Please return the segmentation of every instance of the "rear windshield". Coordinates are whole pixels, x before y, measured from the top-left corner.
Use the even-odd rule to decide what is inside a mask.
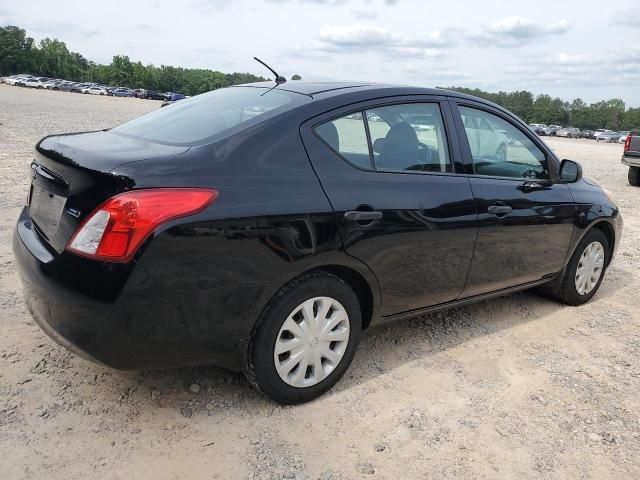
[[[282,91],[248,87],[235,87],[216,90],[187,99],[182,100],[132,120],[112,129],[111,132],[142,139],[153,142],[173,145],[188,146],[201,144],[220,133],[268,113],[274,114],[284,109],[287,104],[293,101],[295,94]]]

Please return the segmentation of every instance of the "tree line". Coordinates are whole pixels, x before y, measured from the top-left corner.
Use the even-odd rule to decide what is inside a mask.
[[[265,80],[265,78],[246,73],[224,73],[207,69],[193,69],[169,66],[143,65],[140,61],[134,62],[126,55],[115,55],[109,65],[99,64],[88,60],[79,53],[69,51],[65,43],[56,39],[45,38],[36,45],[34,39],[28,36],[26,31],[16,26],[0,27],[0,76],[18,73],[30,73],[36,75],[78,81],[87,81],[116,86],[176,92],[194,95],[226,86]],[[508,109],[528,123],[556,124],[584,129],[608,128],[614,130],[628,130],[640,127],[640,108],[626,109],[624,101],[616,98],[588,104],[579,98],[569,102],[543,94],[536,96],[527,91],[489,93],[481,90],[450,86],[449,89],[487,99]],[[292,80],[302,79],[299,75],[293,75]]]
[[[195,69],[167,66],[143,65],[140,61],[134,62],[126,55],[115,55],[109,65],[99,64],[88,60],[79,53],[69,51],[65,43],[59,40],[46,38],[36,45],[33,38],[29,37],[24,29],[14,26],[0,27],[0,76],[6,76],[18,73],[28,73],[39,76],[133,88],[142,88],[167,92],[178,92],[189,95],[195,95],[226,86],[267,80],[249,73],[224,73],[207,69]]]
[[[605,128],[613,130],[628,130],[640,128],[640,108],[634,108],[626,109],[624,101],[616,98],[588,104],[579,98],[569,102],[543,94],[535,96],[530,91],[523,91],[490,93],[479,89],[471,89],[459,87],[447,87],[448,89],[482,98],[493,102],[511,111],[528,123],[543,123],[549,125],[571,126],[583,129],[592,129]]]

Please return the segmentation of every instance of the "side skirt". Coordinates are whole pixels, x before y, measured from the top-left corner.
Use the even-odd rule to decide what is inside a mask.
[[[370,326],[376,326],[399,320],[413,318],[436,311],[462,306],[489,299],[499,297],[545,284],[554,283],[558,279],[562,278],[564,272],[560,272],[554,279],[547,278],[521,285],[497,291],[456,300],[449,302],[428,307],[409,311],[378,318],[373,320]]]

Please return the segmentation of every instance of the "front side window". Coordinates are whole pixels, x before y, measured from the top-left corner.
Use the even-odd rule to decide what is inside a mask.
[[[539,148],[519,129],[507,121],[495,115],[478,109],[460,106],[459,109],[473,159],[475,174],[479,175],[539,179],[550,179],[547,159],[543,151]]]
[[[349,161],[363,168],[385,171],[449,172],[452,170],[442,116],[439,105],[435,103],[412,103],[407,104],[378,107],[348,115],[321,125],[316,128],[316,133],[334,150]],[[371,144],[367,141],[367,128]]]
[[[132,120],[112,129],[111,132],[143,139],[148,141],[183,146],[202,144],[210,138],[224,131],[262,115],[272,112],[282,111],[294,98],[292,93],[261,88],[241,87],[231,87],[216,90],[180,101],[169,108],[162,108]]]

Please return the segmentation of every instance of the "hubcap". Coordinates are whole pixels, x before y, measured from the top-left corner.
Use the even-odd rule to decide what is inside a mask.
[[[575,284],[577,292],[581,295],[588,295],[596,286],[603,272],[604,262],[605,257],[604,248],[600,242],[594,241],[586,247],[581,257],[576,271]]]
[[[274,354],[275,367],[281,379],[289,385],[300,388],[312,386],[320,382],[336,368],[344,356],[349,341],[350,327],[348,315],[344,307],[336,300],[329,297],[315,297],[304,302],[294,309],[282,325],[275,343]]]

